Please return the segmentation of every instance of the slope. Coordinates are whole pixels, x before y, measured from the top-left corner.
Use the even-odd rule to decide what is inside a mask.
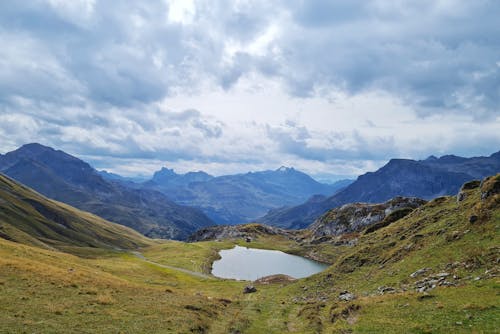
[[[141,251],[150,262],[128,254],[113,254],[95,259],[86,259],[11,242],[0,239],[0,332],[85,332],[102,333],[117,332],[158,333],[419,333],[496,333],[498,326],[498,273],[500,210],[500,174],[464,190],[462,196],[435,199],[415,209],[408,215],[371,233],[361,232],[347,235],[353,242],[339,246],[333,243],[308,244],[278,235],[266,235],[265,229],[259,229],[249,246],[286,250],[293,249],[302,254],[313,253],[332,264],[326,271],[312,277],[291,282],[254,282],[258,292],[243,295],[242,289],[248,282],[200,278],[160,266],[156,262],[192,270],[208,271],[219,249],[232,247],[236,242],[248,245],[244,240],[232,240],[191,243],[164,241]]]
[[[297,206],[272,211],[257,220],[260,223],[277,226],[284,228],[303,228],[308,226],[327,210],[349,203],[359,202],[374,203],[380,203],[397,196],[416,197],[424,199],[432,199],[439,196],[455,194],[463,183],[474,179],[481,178],[500,172],[500,156],[497,152],[489,157],[482,157],[464,158],[450,155],[439,158],[431,157],[425,160],[417,161],[406,159],[392,159],[383,167],[376,171],[359,176],[357,180],[336,194],[323,200],[312,200]]]
[[[207,215],[219,224],[237,224],[251,221],[265,214],[268,210],[286,206],[295,205],[304,201],[309,197],[316,194],[331,195],[348,184],[348,179],[332,185],[319,183],[306,174],[292,168],[282,167],[273,171],[264,171],[214,177],[202,172],[193,172],[182,175],[176,174],[173,170],[164,168],[156,173],[151,180],[143,184],[146,188],[161,191],[174,201],[180,204],[198,207],[204,211]]]
[[[215,224],[199,210],[175,204],[164,195],[156,191],[143,189],[133,189],[123,184],[106,180],[88,164],[81,160],[63,152],[38,144],[27,144],[16,150],[0,157],[0,171],[50,198],[67,203],[80,209],[91,212],[111,221],[130,227],[150,237],[171,238],[182,239],[199,228]]]
[[[28,188],[1,174],[0,175],[0,237],[17,242],[49,249],[56,249],[71,252],[77,252],[79,248],[128,249],[133,249],[150,245],[151,241],[135,231],[126,227],[106,221],[94,215],[48,199]]]

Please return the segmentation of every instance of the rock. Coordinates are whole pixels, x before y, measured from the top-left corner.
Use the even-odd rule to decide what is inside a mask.
[[[246,237],[246,239],[245,239],[247,243],[249,243],[253,240],[252,239],[251,237]]]
[[[457,195],[457,203],[462,201],[466,198],[466,194],[464,192],[460,191]]]
[[[469,222],[472,224],[476,222],[478,220],[478,216],[476,215],[471,215],[469,218]]]
[[[257,292],[257,290],[254,285],[249,285],[245,287],[243,291],[244,294],[252,293]]]
[[[494,195],[500,194],[500,174],[496,174],[498,175],[488,177],[484,179],[481,185],[481,200],[485,200]]]
[[[420,292],[424,292],[428,290],[434,289],[440,282],[444,280],[444,277],[437,279],[434,277],[428,277],[424,279],[416,282],[415,281],[415,285],[416,291]]]
[[[424,294],[417,297],[418,300],[422,300],[434,298],[436,296],[432,295],[428,294],[429,293],[424,293]]]
[[[456,283],[448,281],[443,281],[439,283],[439,286],[456,286]]]
[[[391,293],[395,293],[396,291],[396,289],[392,287],[380,286],[381,287],[377,287],[379,288],[377,289],[380,294]]]
[[[344,301],[350,301],[355,299],[356,297],[355,295],[347,291],[344,291],[340,293],[338,299]]]
[[[479,180],[473,180],[468,182],[467,182],[462,185],[461,190],[470,190],[475,189],[481,186],[481,181]]]
[[[416,271],[411,274],[410,273],[410,277],[415,278],[426,273],[432,269],[430,268],[424,268],[420,269]]]
[[[444,272],[440,273],[437,274],[433,276],[439,278],[444,278],[450,276],[450,273]]]

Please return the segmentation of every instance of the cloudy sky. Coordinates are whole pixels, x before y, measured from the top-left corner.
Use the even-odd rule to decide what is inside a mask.
[[[216,175],[293,166],[322,179],[353,176],[378,168],[392,157],[423,158],[431,154],[488,155],[500,149],[500,1],[468,0],[336,0],[325,1],[303,0],[264,1],[166,0],[135,1],[105,0],[1,0],[0,8],[0,154],[29,142],[37,142],[67,151],[101,168],[127,175],[148,174],[164,165],[182,172],[201,169]]]

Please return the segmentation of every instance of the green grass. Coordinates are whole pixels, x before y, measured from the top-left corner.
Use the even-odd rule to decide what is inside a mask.
[[[0,333],[64,333],[69,332],[92,333],[369,333],[497,333],[499,326],[500,287],[498,277],[500,210],[498,194],[481,202],[479,188],[468,191],[465,201],[457,203],[454,196],[433,201],[390,225],[368,234],[353,234],[348,237],[358,239],[354,246],[337,246],[327,243],[316,245],[301,244],[281,236],[259,235],[249,243],[239,240],[213,241],[194,243],[147,240],[139,250],[146,260],[124,250],[68,244],[60,240],[52,241],[50,247],[38,244],[39,236],[25,231],[19,238],[28,245],[0,239]],[[257,293],[243,295],[242,290],[247,283],[210,277],[204,278],[161,265],[166,265],[207,274],[220,249],[232,248],[236,244],[252,247],[274,249],[325,259],[333,264],[322,273],[294,282],[257,286]],[[438,287],[423,294],[415,291],[415,282],[430,274],[444,271],[457,276],[455,287]],[[338,296],[343,289],[353,293],[358,297],[350,302],[339,301]],[[414,270],[431,267],[431,273],[414,279],[409,276]],[[396,293],[380,295],[377,290],[381,285],[396,288]],[[468,218],[474,214],[480,218],[472,225]],[[71,211],[84,219],[90,219],[88,214]],[[31,209],[21,206],[27,216]]]

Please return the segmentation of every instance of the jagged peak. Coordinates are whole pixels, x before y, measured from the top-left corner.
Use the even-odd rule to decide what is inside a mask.
[[[289,172],[294,171],[296,170],[292,167],[287,167],[282,165],[282,166],[277,169],[276,171],[279,172]]]

